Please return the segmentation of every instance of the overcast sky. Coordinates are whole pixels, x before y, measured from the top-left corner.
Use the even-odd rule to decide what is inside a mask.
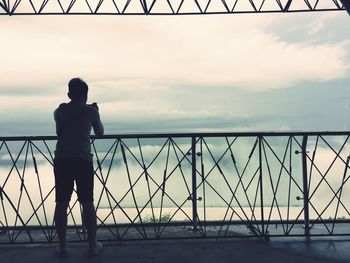
[[[0,16],[1,54],[0,73],[0,136],[25,135],[54,135],[53,111],[61,102],[66,102],[67,83],[71,77],[81,77],[88,82],[90,89],[89,102],[98,102],[107,134],[137,132],[237,131],[314,130],[350,130],[350,18],[346,12],[325,12],[321,13],[240,15],[161,17],[72,16],[16,17]]]

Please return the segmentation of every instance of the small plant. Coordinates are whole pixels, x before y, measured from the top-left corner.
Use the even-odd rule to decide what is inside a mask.
[[[161,215],[160,219],[160,221],[158,217],[150,215],[147,215],[142,219],[143,223],[154,223],[163,222],[167,222],[169,221],[171,217],[171,213],[169,212],[167,213],[165,213]]]

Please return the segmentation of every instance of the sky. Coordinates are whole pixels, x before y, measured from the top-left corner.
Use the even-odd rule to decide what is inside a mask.
[[[345,12],[317,12],[309,13],[242,15],[176,16],[149,17],[133,16],[122,17],[118,16],[0,16],[1,55],[0,72],[0,136],[55,135],[53,112],[61,102],[67,102],[67,82],[74,77],[80,77],[89,83],[89,103],[95,102],[99,104],[101,117],[107,134],[180,132],[255,131],[336,131],[350,130],[350,16]]]
[[[101,117],[107,134],[180,132],[291,131],[341,131],[350,129],[350,16],[345,12],[238,15],[180,16],[145,17],[135,16],[0,16],[1,55],[0,60],[0,136],[55,135],[53,112],[61,102],[67,102],[67,82],[74,77],[82,77],[89,85],[89,103],[95,102],[99,104]],[[323,172],[327,170],[335,154],[319,148],[317,159]],[[145,156],[154,156],[158,149],[147,146]],[[333,170],[337,174],[342,174],[343,162]],[[155,166],[160,172],[160,179],[163,174],[163,166]],[[19,189],[16,180],[13,189]],[[350,152],[347,147],[342,154]],[[164,159],[160,159],[160,163],[164,165]],[[218,153],[223,151],[219,146]]]

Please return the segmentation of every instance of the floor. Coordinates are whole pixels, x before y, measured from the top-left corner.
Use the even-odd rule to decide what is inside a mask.
[[[308,241],[304,239],[289,239],[273,238],[269,241],[261,240],[222,240],[218,242],[214,240],[195,240],[151,241],[130,241],[104,243],[104,248],[101,254],[95,257],[88,257],[86,244],[79,243],[71,244],[69,248],[69,252],[67,256],[63,258],[56,257],[55,249],[55,245],[42,244],[28,245],[4,245],[0,246],[0,263],[61,262],[83,262],[144,263],[149,262],[156,263],[164,262],[168,263],[177,262],[199,262],[203,263],[210,262],[257,262],[261,263],[274,262],[290,263],[343,262],[350,262],[350,238],[326,238],[318,239],[314,238]]]

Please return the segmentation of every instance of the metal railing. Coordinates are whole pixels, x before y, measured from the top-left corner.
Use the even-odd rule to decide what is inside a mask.
[[[300,0],[248,0],[181,0],[177,1],[163,0],[127,0],[123,1],[117,0],[101,0],[97,1],[87,0],[83,1],[69,0],[44,0],[40,1],[24,0],[0,0],[0,15],[14,16],[15,15],[115,15],[177,15],[195,15],[218,14],[277,13],[302,12],[337,11],[344,11],[348,9],[347,1],[343,0],[324,0],[320,1]]]
[[[92,137],[91,142],[94,155],[95,183],[94,199],[98,222],[98,238],[102,240],[126,240],[182,238],[217,238],[289,236],[335,236],[350,235],[350,186],[349,157],[350,151],[349,132],[262,132],[258,133],[209,133],[109,135],[101,137]],[[53,222],[54,198],[53,154],[56,140],[54,136],[35,137],[0,137],[0,243],[52,242],[57,240]],[[87,240],[84,225],[81,219],[81,209],[74,192],[68,210],[69,228],[66,235],[70,242]]]

